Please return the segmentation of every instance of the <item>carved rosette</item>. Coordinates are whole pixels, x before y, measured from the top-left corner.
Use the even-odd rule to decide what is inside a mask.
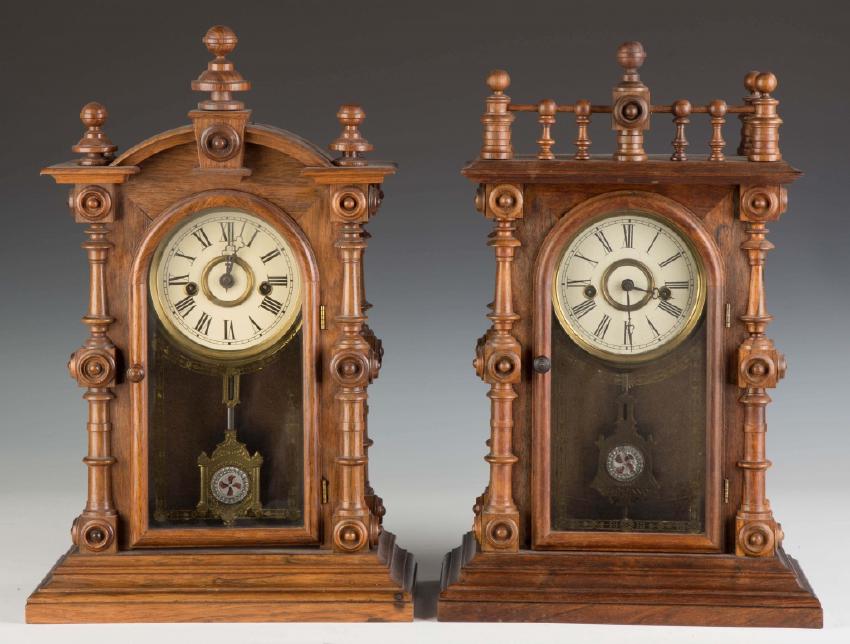
[[[381,530],[381,519],[385,512],[381,501],[368,484],[368,447],[371,443],[367,435],[367,388],[379,374],[383,352],[381,342],[367,325],[363,272],[363,257],[369,235],[362,227],[377,210],[382,196],[378,185],[331,186],[330,194],[331,218],[337,229],[336,247],[342,266],[342,300],[335,321],[339,330],[339,335],[331,351],[328,367],[336,387],[336,394],[340,448],[335,460],[338,495],[332,518],[332,544],[336,552],[355,552],[367,549],[376,544]]]
[[[515,253],[521,242],[514,236],[515,221],[523,216],[523,187],[513,184],[480,187],[476,197],[476,205],[489,218],[495,220],[495,229],[490,235],[489,245],[494,248],[496,259],[495,294],[488,317],[491,321],[491,327],[477,343],[473,365],[478,376],[490,385],[491,417],[490,452],[484,457],[490,467],[489,483],[485,492],[476,502],[473,529],[483,551],[517,551],[519,547],[519,513],[512,496],[512,482],[513,466],[519,459],[513,454],[512,439],[514,423],[513,416],[513,404],[517,396],[513,386],[520,381],[522,369],[521,358],[522,347],[512,331],[514,323],[520,318],[513,310],[512,267]]]
[[[740,218],[745,223],[747,238],[740,246],[748,258],[750,272],[747,311],[740,318],[749,334],[738,347],[736,383],[743,391],[739,399],[744,408],[744,452],[737,464],[743,475],[742,498],[736,516],[736,554],[740,556],[773,556],[782,539],[781,527],[774,519],[766,493],[765,473],[772,463],[766,458],[765,437],[767,429],[765,409],[771,400],[766,390],[775,387],[786,372],[785,359],[764,332],[772,317],[767,311],[765,302],[764,269],[767,253],[774,247],[766,238],[766,223],[777,219],[786,210],[787,200],[785,189],[780,186],[750,186],[741,188],[739,208]]]

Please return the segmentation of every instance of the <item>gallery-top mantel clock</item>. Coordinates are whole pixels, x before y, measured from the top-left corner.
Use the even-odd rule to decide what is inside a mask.
[[[342,105],[337,114],[343,132],[330,146],[336,159],[288,131],[249,122],[251,112],[235,96],[251,87],[228,58],[238,43],[233,30],[217,25],[202,40],[214,58],[191,87],[208,95],[189,115],[192,123],[149,138],[119,156],[103,129],[107,114],[102,104],[89,103],[80,114],[87,131],[73,149],[80,159],[48,167],[42,172],[71,187],[70,206],[76,221],[87,225],[84,245],[90,267],[89,336],[68,364],[88,403],[88,499],[72,529],[73,545],[27,602],[28,622],[347,620],[412,620],[413,560],[381,526],[385,508],[368,481],[367,388],[380,369],[383,347],[367,324],[362,260],[369,236],[362,227],[381,206],[383,178],[396,172],[393,164],[367,162],[363,154],[373,148],[359,133],[365,114],[358,105]]]
[[[745,78],[747,94],[739,106],[716,99],[703,106],[679,99],[671,104],[654,103],[638,72],[647,56],[639,42],[621,45],[616,58],[624,72],[609,104],[541,102],[517,105],[505,94],[511,80],[504,70],[489,74],[482,152],[463,172],[478,185],[475,207],[495,223],[489,244],[495,249],[497,271],[490,329],[478,343],[474,365],[479,376],[490,385],[489,484],[474,505],[474,531],[445,559],[438,613],[442,620],[573,621],[666,624],[820,626],[822,609],[796,562],[782,551],[783,533],[766,497],[765,415],[768,393],[785,374],[785,359],[765,333],[771,318],[765,307],[763,271],[770,244],[766,226],[786,210],[786,188],[800,173],[781,160],[776,76],[752,71]],[[511,141],[512,121],[524,112],[535,112],[541,127],[538,153],[515,157]],[[672,154],[647,155],[643,134],[666,115],[673,118]],[[591,155],[588,128],[593,117],[609,119],[616,138],[614,154]],[[685,132],[691,118],[706,114],[713,133],[704,155],[691,155]],[[576,119],[575,152],[556,155],[554,133],[560,116]],[[736,156],[726,156],[723,126],[732,113],[741,119],[741,137]]]

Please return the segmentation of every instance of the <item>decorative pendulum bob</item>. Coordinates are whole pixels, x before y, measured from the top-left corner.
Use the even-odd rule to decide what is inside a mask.
[[[204,94],[184,126],[151,136],[119,155],[104,131],[106,108],[88,103],[80,115],[87,132],[73,148],[80,158],[42,170],[69,189],[74,220],[85,225],[90,275],[86,324],[90,334],[68,364],[88,403],[88,496],[72,528],[73,544],[27,601],[28,622],[329,621],[410,621],[416,562],[383,526],[385,506],[369,481],[368,389],[379,373],[384,349],[368,323],[363,260],[370,236],[365,227],[381,206],[384,178],[395,173],[395,165],[365,158],[372,147],[360,131],[366,112],[358,105],[345,104],[336,111],[340,132],[328,152],[283,129],[254,123],[240,95],[251,87],[230,58],[239,40],[228,26],[212,26],[202,38],[211,58],[191,87]]]
[[[200,472],[200,497],[196,512],[198,517],[211,517],[221,519],[225,525],[232,526],[237,518],[262,516],[262,505],[260,497],[260,476],[263,457],[257,452],[251,455],[246,445],[238,440],[235,422],[236,410],[239,403],[239,374],[225,374],[224,379],[224,404],[227,410],[227,425],[224,439],[209,456],[204,452],[197,458]]]
[[[616,401],[616,419],[613,432],[607,435],[600,435],[595,444],[599,447],[599,458],[597,472],[590,486],[622,510],[621,529],[631,529],[635,523],[628,516],[629,504],[658,491],[660,487],[653,474],[652,461],[652,439],[643,437],[639,432],[634,413],[634,399],[626,390]]]
[[[462,171],[475,185],[475,206],[494,226],[488,242],[495,255],[494,294],[488,315],[490,327],[475,346],[474,372],[488,384],[491,414],[486,457],[490,477],[473,506],[472,530],[444,560],[437,618],[449,621],[549,621],[695,625],[820,627],[822,607],[797,564],[782,548],[783,533],[766,496],[766,413],[768,393],[785,374],[785,360],[765,332],[772,318],[765,307],[764,270],[769,249],[766,224],[777,220],[787,207],[786,187],[801,174],[781,159],[775,75],[756,71],[745,76],[746,97],[740,106],[717,99],[700,106],[685,99],[659,102],[639,75],[647,56],[641,43],[625,42],[617,49],[616,61],[623,71],[607,104],[582,98],[565,104],[548,97],[534,103],[516,103],[506,94],[512,82],[506,70],[488,74],[480,155]],[[540,125],[536,154],[514,155],[512,123],[530,112]],[[647,154],[644,134],[666,114],[673,148],[665,155]],[[593,119],[610,119],[612,150],[593,155],[588,132]],[[729,113],[741,118],[740,156],[726,156],[723,128]],[[711,135],[701,155],[686,134],[691,121],[705,116]],[[566,116],[575,119],[574,150],[559,150],[556,139]]]

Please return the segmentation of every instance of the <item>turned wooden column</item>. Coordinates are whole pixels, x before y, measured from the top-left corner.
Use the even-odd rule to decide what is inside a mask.
[[[521,378],[521,345],[512,332],[514,323],[520,318],[513,308],[512,268],[516,249],[521,244],[514,234],[516,220],[523,216],[523,195],[520,186],[504,184],[478,190],[477,207],[496,223],[487,245],[494,248],[496,260],[495,294],[488,317],[492,326],[478,342],[473,364],[477,374],[490,385],[491,414],[490,451],[485,457],[490,467],[489,485],[475,508],[474,531],[482,549],[486,551],[517,551],[519,547],[519,513],[513,499],[512,488],[513,465],[519,460],[513,453],[514,401],[517,397],[514,386]]]
[[[786,371],[786,360],[766,335],[766,328],[772,319],[765,305],[764,268],[767,253],[774,245],[766,239],[766,222],[776,220],[786,208],[786,192],[781,186],[754,186],[741,188],[740,219],[745,222],[747,238],[740,246],[747,256],[750,269],[747,311],[740,318],[744,324],[748,335],[738,347],[737,382],[742,391],[739,401],[744,407],[744,439],[743,454],[737,464],[742,471],[742,497],[736,516],[736,554],[740,556],[772,556],[782,541],[782,527],[775,521],[766,493],[765,471],[772,465],[766,456],[766,407],[771,400],[766,390],[775,387]]]
[[[72,354],[68,366],[70,374],[86,391],[83,397],[88,402],[88,420],[87,424],[88,450],[84,459],[88,472],[87,505],[72,527],[72,539],[82,553],[117,552],[117,516],[112,495],[111,467],[115,461],[111,451],[111,404],[115,396],[112,389],[116,382],[116,349],[107,332],[114,320],[108,309],[106,274],[109,255],[113,247],[108,240],[108,224],[114,221],[114,185],[76,184],[73,190],[70,202],[76,222],[89,224],[82,247],[86,252],[89,265],[89,301],[87,313],[81,320],[89,328],[89,336],[80,348]],[[81,110],[81,119],[88,129],[85,135],[71,150],[85,155],[76,162],[78,166],[92,167],[105,166],[116,149],[101,129],[107,117],[106,109],[98,103],[89,103]]]
[[[367,386],[378,376],[382,355],[381,343],[366,323],[369,305],[365,298],[363,268],[363,257],[369,235],[362,227],[377,210],[382,196],[378,185],[356,183],[331,187],[331,214],[337,233],[335,244],[342,269],[341,299],[335,321],[339,334],[331,351],[329,369],[336,384],[337,424],[339,435],[339,451],[335,459],[337,494],[332,517],[332,540],[334,551],[354,552],[366,549],[378,542],[383,505],[368,483],[368,447],[371,443],[367,435]],[[341,168],[361,168],[367,165],[361,154],[373,148],[360,134],[359,127],[366,115],[358,105],[342,105],[337,115],[344,132],[329,146],[342,154],[334,163]]]
[[[508,109],[511,99],[504,92],[510,85],[510,76],[505,70],[492,70],[485,81],[492,93],[485,101],[486,107],[485,112],[481,119],[483,126],[483,141],[480,155],[481,159],[513,159],[513,150],[511,142],[511,127],[515,117]]]

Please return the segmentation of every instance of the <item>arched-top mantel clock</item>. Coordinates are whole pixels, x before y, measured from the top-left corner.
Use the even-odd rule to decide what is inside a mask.
[[[655,104],[638,72],[646,57],[642,45],[630,41],[616,53],[624,72],[608,105],[589,102],[516,104],[505,93],[511,80],[504,70],[490,73],[481,154],[462,173],[477,184],[476,207],[496,224],[489,243],[495,250],[497,269],[490,329],[478,343],[474,369],[490,387],[489,485],[475,503],[473,531],[445,559],[438,613],[442,620],[552,621],[716,625],[820,626],[822,608],[798,566],[782,549],[783,533],[766,497],[765,411],[770,399],[767,393],[785,374],[785,359],[767,336],[763,273],[769,243],[766,226],[786,209],[786,188],[800,174],[782,160],[778,144],[777,79],[772,73],[748,73],[743,104],[732,106],[724,102]],[[510,124],[522,112],[536,112],[542,130],[537,155],[514,156]],[[646,155],[643,132],[665,114],[673,119],[672,155]],[[609,119],[617,139],[614,155],[591,155],[588,127],[593,116]],[[712,134],[706,155],[690,155],[685,127],[697,113],[709,116]],[[554,154],[555,128],[565,116],[576,119],[575,153]],[[724,155],[723,124],[731,113],[741,118],[741,141],[735,156]]]
[[[379,372],[383,348],[367,324],[362,262],[369,235],[362,227],[379,208],[383,178],[395,172],[395,165],[369,162],[362,155],[372,148],[359,131],[365,112],[357,105],[342,105],[337,115],[344,130],[330,146],[336,159],[290,132],[249,122],[251,112],[234,95],[251,87],[228,59],[238,40],[229,27],[212,27],[202,40],[214,58],[191,87],[210,95],[189,113],[191,124],[152,137],[119,155],[103,130],[106,108],[92,102],[80,114],[88,131],[73,149],[81,158],[42,171],[71,188],[70,205],[75,221],[87,225],[85,247],[90,265],[89,336],[68,364],[88,403],[88,501],[72,528],[73,545],[27,602],[27,618],[30,622],[345,620],[411,620],[414,561],[381,526],[385,507],[368,482],[367,387]]]

